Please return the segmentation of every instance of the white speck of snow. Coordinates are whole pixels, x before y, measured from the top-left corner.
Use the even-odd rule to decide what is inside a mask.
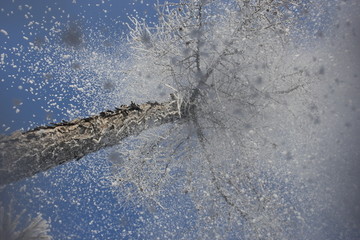
[[[0,54],[0,64],[5,64],[5,55],[6,57],[5,53],[1,53],[3,54]]]
[[[0,32],[4,34],[6,36],[8,36],[8,32],[6,30],[2,29],[0,29]]]

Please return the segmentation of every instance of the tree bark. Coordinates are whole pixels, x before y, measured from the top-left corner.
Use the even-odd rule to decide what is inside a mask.
[[[77,160],[89,153],[118,144],[121,140],[131,135],[137,135],[143,130],[179,119],[180,117],[176,101],[161,103],[149,103],[138,105],[132,103],[128,106],[122,106],[111,111],[102,112],[98,115],[82,119],[78,119],[68,122],[63,121],[62,123],[39,127],[29,131],[23,132],[14,132],[12,135],[3,137],[0,141],[0,185],[4,185],[28,177],[32,176],[40,172],[45,171],[53,167],[75,159]]]

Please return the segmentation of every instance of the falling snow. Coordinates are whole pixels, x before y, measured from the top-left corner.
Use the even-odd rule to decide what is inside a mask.
[[[1,188],[0,206],[12,206],[20,214],[24,208],[45,235],[49,229],[54,239],[360,239],[358,165],[359,120],[359,52],[360,20],[357,13],[360,7],[356,0],[306,1],[174,1],[182,4],[149,1],[135,0],[118,7],[115,1],[107,0],[85,3],[74,0],[68,5],[50,1],[42,6],[33,3],[20,5],[14,0],[0,6],[1,19],[22,19],[16,29],[1,25],[0,64],[1,77],[0,88],[7,116],[1,123],[2,135],[17,130],[25,130],[63,120],[88,117],[124,104],[168,101],[171,95],[179,106],[190,106],[184,113],[188,118],[161,126],[130,137],[115,146],[89,155],[77,161],[61,165],[31,178]],[[14,223],[18,232],[23,226],[21,221]],[[5,207],[1,207],[0,214],[4,215]]]
[[[8,36],[9,35],[7,31],[3,29],[0,29],[0,32],[6,36]]]

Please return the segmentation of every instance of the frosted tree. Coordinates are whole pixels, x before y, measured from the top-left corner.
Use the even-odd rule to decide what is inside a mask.
[[[290,227],[297,223],[298,230],[302,228],[301,213],[292,208],[289,202],[294,200],[288,193],[284,194],[280,189],[288,178],[286,173],[274,169],[274,165],[266,160],[272,153],[277,144],[271,140],[271,118],[268,113],[283,106],[283,111],[289,111],[282,103],[282,95],[304,93],[309,80],[304,69],[291,67],[291,60],[287,58],[284,51],[290,44],[290,36],[293,17],[302,7],[292,1],[182,1],[178,3],[168,3],[159,9],[160,15],[159,24],[152,28],[134,18],[131,34],[134,66],[133,73],[129,78],[137,80],[136,84],[150,91],[140,93],[149,96],[160,86],[167,86],[175,91],[177,100],[181,105],[181,121],[164,129],[155,142],[152,136],[151,141],[147,140],[140,151],[128,152],[125,157],[112,157],[119,162],[113,183],[129,194],[128,199],[136,199],[152,208],[166,208],[161,201],[165,193],[171,195],[171,186],[181,186],[176,189],[189,195],[193,201],[200,217],[197,222],[200,236],[205,239],[226,238],[239,231],[248,239],[285,239],[296,231]],[[123,154],[129,146],[119,149],[119,154]],[[143,76],[148,76],[147,80],[143,80]],[[295,221],[288,221],[291,216]],[[160,224],[167,225],[159,220]]]
[[[49,230],[49,223],[39,215],[33,219],[29,219],[26,226],[22,229],[23,230],[19,229],[21,217],[24,215],[25,211],[22,212],[18,215],[14,217],[11,203],[6,212],[0,201],[0,235],[1,239],[14,240],[50,240],[53,238],[48,234]]]
[[[190,197],[197,211],[196,238],[219,239],[240,235],[248,239],[286,239],[299,233],[306,224],[303,220],[302,213],[293,207],[296,200],[290,192],[282,190],[291,185],[292,174],[281,168],[282,161],[273,162],[269,160],[278,145],[271,140],[277,133],[271,131],[279,122],[271,113],[276,110],[292,112],[286,105],[283,96],[291,94],[297,97],[305,94],[310,80],[307,76],[310,69],[294,63],[292,58],[288,56],[297,19],[311,4],[288,0],[234,0],[224,1],[202,0],[181,0],[175,3],[158,4],[159,23],[152,25],[133,17],[128,42],[130,48],[127,68],[118,70],[126,72],[125,80],[131,82],[127,94],[147,101],[155,99],[154,94],[161,93],[156,99],[164,102],[150,102],[138,105],[133,103],[89,117],[38,128],[25,132],[17,132],[1,139],[1,183],[5,184],[29,176],[74,159],[78,159],[91,152],[123,142],[110,157],[114,172],[112,182],[130,201],[143,204],[150,209],[166,208],[166,196],[179,191]],[[154,223],[162,226],[166,218]],[[193,233],[184,233],[183,238],[191,237]],[[170,92],[172,100],[165,100]],[[290,159],[292,153],[285,153],[286,157]],[[173,237],[170,232],[168,238]]]

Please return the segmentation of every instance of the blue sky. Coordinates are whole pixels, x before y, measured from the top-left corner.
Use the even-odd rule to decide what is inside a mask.
[[[0,74],[1,88],[1,105],[2,113],[0,121],[1,125],[0,132],[10,132],[18,129],[31,127],[28,121],[33,121],[36,123],[45,123],[49,114],[62,114],[61,111],[46,113],[41,107],[47,104],[45,99],[46,95],[52,89],[44,89],[38,93],[43,95],[35,101],[30,100],[35,97],[28,90],[21,78],[27,78],[31,77],[38,82],[46,72],[45,67],[39,69],[36,73],[26,68],[41,58],[37,52],[29,50],[30,43],[40,43],[47,37],[56,44],[61,45],[61,37],[67,26],[76,24],[81,27],[85,41],[90,37],[87,31],[94,31],[103,28],[104,35],[108,34],[111,39],[118,38],[128,29],[122,22],[129,22],[128,16],[153,16],[154,12],[153,4],[143,4],[139,1],[124,0],[120,1],[86,1],[86,3],[82,3],[70,0],[62,1],[37,1],[34,5],[34,1],[18,1],[6,0],[0,2],[0,27],[3,31],[0,33],[1,47],[2,54],[5,54],[5,64],[0,65],[1,70]],[[56,22],[60,24],[59,27],[62,31],[56,36],[49,37],[50,29],[56,25]],[[11,61],[15,61],[15,67],[11,66]],[[89,41],[88,45],[95,44]],[[19,109],[17,114],[15,109]],[[32,116],[34,113],[36,117]]]
[[[147,21],[153,20],[154,10],[153,5],[154,1],[148,1],[148,4],[134,0],[97,1],[49,0],[34,1],[28,0],[2,0],[0,4],[0,53],[4,56],[4,62],[0,66],[0,107],[1,111],[0,124],[0,134],[8,134],[19,129],[27,129],[37,125],[43,125],[53,121],[70,118],[68,114],[62,110],[69,104],[78,104],[80,109],[82,102],[76,100],[76,92],[69,92],[62,101],[64,108],[60,109],[49,107],[49,101],[59,89],[51,87],[57,85],[45,84],[42,88],[30,89],[35,86],[41,86],[43,81],[49,80],[44,77],[49,69],[56,73],[57,66],[51,66],[41,65],[43,56],[41,51],[31,50],[31,44],[40,44],[48,38],[51,46],[60,46],[64,50],[64,32],[68,31],[70,25],[80,29],[83,35],[83,43],[86,48],[95,48],[106,51],[113,51],[117,47],[110,44],[115,45],[127,28],[122,22],[129,22],[128,16],[148,16]],[[51,235],[56,239],[128,239],[124,235],[129,235],[143,224],[138,220],[141,208],[129,205],[125,207],[118,201],[117,194],[110,188],[106,184],[105,176],[109,176],[109,163],[105,150],[78,161],[64,165],[51,170],[44,174],[39,174],[36,178],[24,180],[6,188],[1,194],[1,201],[7,204],[12,198],[16,213],[26,208],[25,216],[30,215],[34,217],[40,212],[45,219],[51,219]],[[103,46],[93,46],[99,42],[90,40],[100,30],[103,34],[99,41],[106,39],[111,43]],[[61,31],[56,35],[50,36],[51,28],[58,23]],[[108,107],[113,107],[127,102],[114,103],[110,101]],[[46,51],[46,56],[55,56],[59,52],[54,52]],[[38,62],[39,69],[35,71],[33,67]],[[66,97],[74,94],[75,101]],[[70,79],[63,80],[65,84]],[[28,82],[27,78],[34,82]],[[56,80],[57,76],[51,77]],[[70,78],[74,75],[68,74]]]

